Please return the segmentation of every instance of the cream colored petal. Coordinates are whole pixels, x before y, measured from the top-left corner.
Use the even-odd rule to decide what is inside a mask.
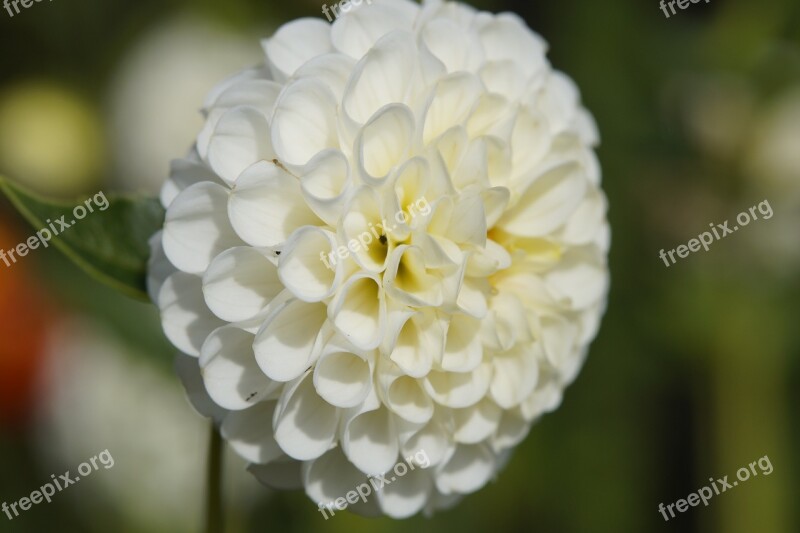
[[[339,259],[353,258],[357,264],[367,271],[377,273],[382,272],[385,268],[389,254],[393,247],[387,237],[391,229],[389,221],[385,221],[382,215],[379,195],[370,187],[363,186],[355,192],[348,205],[342,218],[339,234],[344,244],[336,251]]]
[[[228,209],[231,223],[237,234],[250,245],[258,247],[269,247],[284,243],[295,230],[305,225],[321,225],[321,221],[305,204],[298,180],[287,172],[271,162],[263,161],[247,169],[242,175],[231,194]]]
[[[412,377],[419,378],[426,376],[430,371],[434,361],[440,361],[442,356],[444,344],[445,332],[441,322],[433,313],[425,313],[416,315],[405,321],[400,331],[393,349],[389,352],[391,360],[401,368],[403,372]]]
[[[396,519],[401,519],[410,517],[421,511],[428,500],[433,488],[433,481],[432,474],[421,469],[417,468],[401,476],[392,475],[390,479],[397,478],[376,494],[382,510],[387,516]]]
[[[339,423],[339,411],[316,394],[310,372],[309,372],[285,388],[275,412],[274,423],[275,439],[283,451],[292,458],[303,461],[316,459],[335,446],[336,430]]]
[[[510,200],[510,191],[504,187],[493,187],[482,191],[481,196],[484,202],[484,210],[486,217],[486,223],[487,229],[492,229],[500,219],[507,208]]]
[[[332,504],[339,498],[345,497],[346,494],[367,481],[367,477],[352,464],[343,453],[340,447],[336,447],[315,460],[304,463],[302,470],[302,478],[306,493],[315,503],[327,506]],[[338,509],[334,507],[332,512],[339,513]]]
[[[427,144],[454,126],[462,126],[466,124],[467,120],[485,89],[479,78],[473,74],[465,72],[458,72],[444,77],[437,86],[426,111],[423,129],[423,142]]]
[[[419,82],[418,74],[417,49],[412,36],[403,32],[395,31],[383,36],[367,54],[360,60],[352,74],[344,95],[343,104],[344,112],[354,121],[359,124],[365,124],[382,106],[393,103],[408,103],[412,85]]]
[[[206,270],[214,258],[225,250],[243,244],[236,235],[227,216],[225,206],[228,200],[228,191],[222,186],[208,182],[201,182],[186,189],[179,195],[167,210],[163,233],[163,245],[165,254],[172,264],[187,273],[200,274]]]
[[[326,318],[325,305],[316,303],[308,303],[298,300],[289,300],[274,309],[266,319],[253,344],[257,362],[264,373],[273,380],[284,382],[294,380],[313,364],[315,357],[315,344]]]
[[[222,253],[213,260],[203,277],[203,291],[206,303],[215,315],[228,322],[237,322],[250,320],[266,309],[269,304],[284,288],[278,276],[278,271],[271,261],[257,250],[249,247],[236,247]]]
[[[164,332],[169,341],[180,350],[186,354],[198,357],[203,344],[212,331],[224,325],[207,307],[203,298],[201,280],[198,276],[178,272],[167,278],[160,290],[158,297],[158,306],[161,312],[161,321]]]
[[[334,52],[317,56],[305,63],[294,75],[294,79],[300,79],[307,78],[317,80],[323,83],[331,92],[337,102],[341,101],[350,74],[355,66],[356,61],[352,58],[340,53]]]
[[[516,205],[501,218],[498,224],[504,231],[524,237],[538,237],[545,236],[563,225],[576,210],[583,199],[588,183],[580,167],[576,164],[564,164],[553,169],[538,178],[524,193]]]
[[[415,433],[406,441],[401,450],[403,457],[407,457],[424,451],[432,468],[448,460],[454,451],[455,445],[452,438],[451,430],[443,424],[442,416],[436,414],[433,419]]]
[[[253,335],[235,327],[226,326],[213,331],[203,345],[201,351],[199,362],[205,386],[210,396],[216,403],[229,410],[239,410],[246,409],[267,399],[283,385],[275,382],[265,376],[258,366],[253,350]]]
[[[148,295],[152,302],[158,304],[158,295],[163,284],[168,277],[176,272],[176,268],[170,263],[165,254],[163,248],[163,231],[160,230],[152,235],[148,242],[150,249],[150,257],[148,261],[147,282],[147,287]]]
[[[439,491],[446,494],[451,493],[467,494],[477,491],[487,483],[495,473],[495,456],[485,445],[477,444],[475,445],[458,445],[454,453],[445,464],[436,470],[436,486]]]
[[[446,66],[448,72],[463,71],[475,72],[484,59],[483,49],[473,35],[467,33],[454,21],[443,18],[436,18],[424,25],[420,31],[420,40],[428,50]]]
[[[376,410],[363,413],[349,420],[345,426],[341,438],[342,448],[350,461],[360,470],[366,474],[372,475],[385,472],[392,468],[398,458],[399,446],[390,411],[383,406]]]
[[[207,159],[210,166],[224,181],[230,185],[234,184],[241,173],[256,162],[263,160],[270,160],[274,159],[274,153],[269,135],[269,125],[266,116],[254,107],[242,106],[231,109],[224,113],[220,118],[209,141]]]
[[[345,282],[328,307],[328,315],[330,320],[341,334],[356,347],[365,350],[370,350],[378,347],[382,341],[386,326],[386,305],[382,288],[378,279],[373,275],[362,272],[353,276]]]
[[[276,156],[282,163],[297,166],[305,165],[322,150],[339,148],[337,125],[337,104],[331,91],[319,80],[308,78],[303,78],[292,83],[283,90],[276,104],[271,126],[271,140]]]
[[[489,391],[492,398],[499,406],[505,409],[509,409],[518,405],[533,392],[538,381],[539,369],[538,357],[541,357],[541,347],[537,344],[533,346],[521,346],[503,354],[495,354],[492,359],[492,363],[494,371]]]
[[[347,408],[355,407],[364,401],[372,388],[372,364],[368,356],[353,348],[348,348],[346,344],[334,343],[327,345],[314,368],[314,385],[319,395],[329,403],[338,407]]]
[[[497,94],[507,101],[513,103],[520,100],[528,87],[524,73],[520,72],[516,64],[509,60],[494,60],[485,62],[478,72],[481,80],[485,85],[487,89],[490,93]]]
[[[491,444],[492,448],[496,453],[513,448],[522,442],[528,434],[531,428],[531,423],[524,418],[519,409],[505,410],[501,421],[495,434],[492,439]]]
[[[450,320],[444,354],[441,364],[442,370],[449,372],[472,372],[480,365],[483,359],[483,348],[479,334],[481,321],[464,315],[455,315]]]
[[[222,436],[235,452],[250,463],[261,464],[271,463],[285,455],[273,437],[272,422],[276,401],[269,401],[259,403],[245,410],[232,412],[226,416],[220,430]]]
[[[331,29],[331,35],[333,44],[337,50],[358,60],[365,55],[380,38],[393,30],[411,31],[414,19],[418,6],[409,2],[393,2],[377,3],[370,5],[362,1],[360,6],[351,4],[350,12],[341,14],[334,22]]]
[[[563,317],[558,315],[546,315],[541,318],[541,325],[542,329],[541,334],[543,348],[547,359],[553,367],[560,368],[573,351],[578,337],[578,324]]]
[[[330,226],[337,227],[344,211],[344,207],[350,199],[350,195],[354,190],[348,159],[340,150],[326,150],[316,155],[303,169],[301,183],[301,187],[305,201],[318,217]]]
[[[197,358],[180,352],[175,358],[174,367],[176,374],[181,382],[186,393],[187,399],[196,412],[200,414],[204,417],[211,418],[215,424],[220,424],[228,412],[211,399],[204,385]]]
[[[547,49],[547,43],[537,34],[531,31],[520,17],[512,13],[505,12],[498,15],[480,29],[479,33],[486,57],[488,61],[509,60],[513,61],[517,68],[528,75],[547,68],[547,62],[545,56]]]
[[[364,182],[377,186],[385,180],[391,171],[409,157],[410,150],[412,146],[414,129],[414,118],[410,109],[402,104],[391,104],[384,107],[374,115],[364,126],[356,139],[355,152],[361,177]]]
[[[567,221],[563,228],[561,235],[561,240],[572,245],[583,245],[591,243],[595,238],[605,218],[607,209],[607,202],[605,196],[600,190],[592,188],[572,215]]]
[[[169,178],[162,188],[160,195],[160,201],[165,208],[168,208],[178,195],[189,187],[197,183],[204,182],[210,182],[222,185],[223,183],[220,179],[206,164],[199,160],[193,158],[177,159],[170,162],[170,174]]]
[[[419,247],[403,245],[396,248],[388,259],[386,272],[384,276],[384,286],[391,297],[404,304],[417,307],[441,305],[443,301],[442,286],[440,279],[426,267],[424,255]]]
[[[265,40],[262,44],[268,60],[268,64],[275,79],[282,81],[293,75],[298,68],[311,59],[332,50],[330,37],[331,29],[327,23],[317,18],[301,18],[288,23],[281,26],[271,39]]]
[[[504,411],[495,403],[490,399],[486,398],[473,406],[462,409],[456,409],[453,411],[454,421],[454,437],[457,442],[464,444],[476,444],[485,440],[494,434],[498,427]]]
[[[445,407],[458,408],[468,407],[479,402],[487,394],[492,378],[493,368],[489,363],[485,362],[473,371],[468,373],[443,372],[433,371],[425,379],[425,385],[426,389],[436,403]]]
[[[331,232],[317,227],[307,226],[296,231],[287,242],[279,258],[279,264],[277,272],[283,285],[288,289],[298,298],[307,302],[318,302],[332,296],[340,283],[343,272],[341,264],[337,266],[331,263],[330,257],[336,247],[336,236]]]
[[[399,366],[382,358],[378,362],[376,373],[379,386],[379,395],[386,406],[399,417],[413,424],[425,425],[432,417],[434,412],[434,404],[424,389],[422,384],[417,379],[407,376]]]
[[[609,281],[607,270],[597,255],[582,249],[576,249],[568,252],[557,266],[545,275],[545,282],[548,288],[555,297],[577,310],[584,309],[598,302],[607,293]]]

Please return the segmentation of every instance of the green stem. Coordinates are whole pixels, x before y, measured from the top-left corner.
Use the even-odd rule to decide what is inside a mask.
[[[206,503],[206,533],[223,533],[222,480],[223,460],[222,456],[223,446],[222,438],[212,422],[209,442],[207,472]]]

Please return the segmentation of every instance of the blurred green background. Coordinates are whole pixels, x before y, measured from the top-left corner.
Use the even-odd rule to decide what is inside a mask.
[[[715,0],[694,4],[667,20],[654,0],[532,2],[488,0],[474,4],[482,9],[517,12],[549,41],[551,63],[575,78],[602,132],[600,153],[613,230],[610,306],[586,365],[558,411],[542,419],[495,482],[446,513],[403,521],[365,519],[342,512],[326,522],[303,493],[270,493],[249,478],[240,460],[229,457],[226,484],[229,531],[432,532],[440,530],[563,533],[669,531],[739,533],[792,533],[800,531],[800,415],[800,276],[800,4],[795,0]],[[0,531],[127,532],[189,532],[201,530],[206,424],[191,410],[172,371],[173,355],[160,330],[155,310],[100,287],[51,249],[39,250],[11,269],[0,265],[0,503],[18,500],[57,475],[108,448],[116,463],[10,522],[0,514]],[[0,172],[47,194],[66,198],[124,189],[155,195],[167,172],[167,161],[186,152],[201,125],[198,111],[204,95],[217,80],[260,60],[259,41],[282,23],[300,16],[322,16],[318,1],[58,0],[38,3],[12,18],[0,10]],[[657,255],[767,199],[775,213],[667,269]],[[775,469],[665,523],[657,508],[673,502],[767,454]],[[0,199],[0,247],[8,249],[33,233],[6,202]]]

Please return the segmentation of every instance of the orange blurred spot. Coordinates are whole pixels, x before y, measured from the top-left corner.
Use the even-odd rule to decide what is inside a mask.
[[[20,262],[9,267],[0,261],[0,427],[19,427],[29,420],[36,406],[39,372],[43,365],[47,344],[47,332],[55,317],[51,305],[42,291],[27,272],[25,262]],[[9,250],[22,241],[22,236],[15,234],[7,222],[0,217],[0,249]]]

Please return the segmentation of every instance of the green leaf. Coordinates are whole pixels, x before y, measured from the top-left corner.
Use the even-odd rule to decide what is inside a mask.
[[[38,232],[45,229],[56,234],[50,242],[92,277],[134,298],[148,300],[146,289],[147,262],[150,254],[148,242],[151,236],[163,226],[165,211],[157,199],[116,196],[107,197],[102,192],[84,201],[77,201],[71,204],[46,199],[0,176],[0,189]],[[58,220],[65,222],[71,226],[63,230]],[[86,213],[83,219],[77,219],[83,214],[78,206],[83,206]],[[87,205],[91,206],[93,212],[89,212]]]

